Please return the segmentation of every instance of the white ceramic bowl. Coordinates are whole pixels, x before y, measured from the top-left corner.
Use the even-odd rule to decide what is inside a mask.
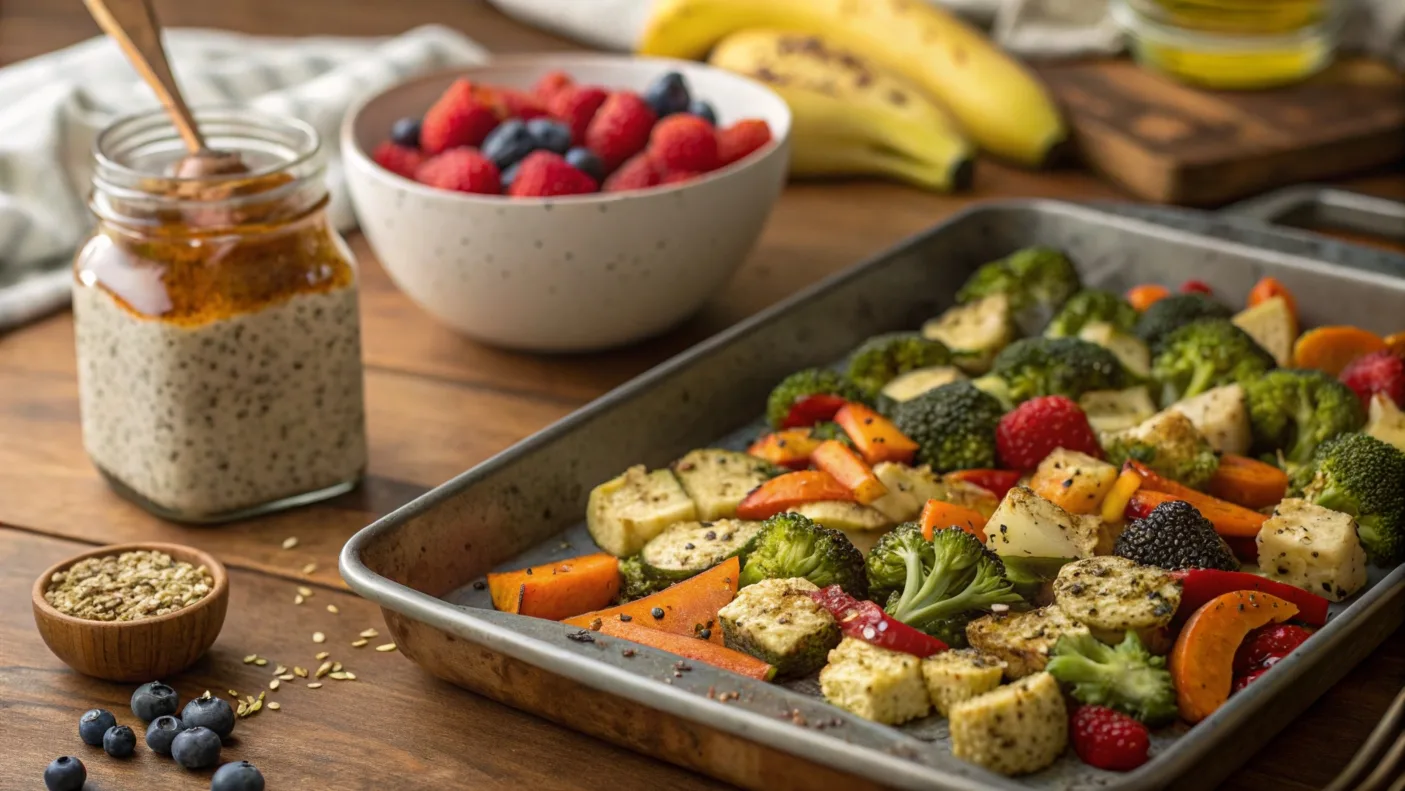
[[[617,346],[658,334],[690,316],[725,284],[757,239],[784,182],[788,164],[789,109],[780,97],[754,81],[698,63],[621,56],[565,54],[502,57],[487,65],[426,76],[395,86],[362,102],[349,113],[340,132],[346,176],[363,232],[395,283],[426,311],[468,336],[490,344],[533,351],[583,351]],[[398,117],[420,116],[456,77],[528,89],[544,73],[560,68],[579,83],[642,91],[655,77],[671,69],[683,73],[694,95],[713,103],[722,125],[753,116],[768,121],[775,142],[741,161],[684,184],[632,192],[539,199],[521,199],[450,192],[424,186],[379,168],[368,155]]]

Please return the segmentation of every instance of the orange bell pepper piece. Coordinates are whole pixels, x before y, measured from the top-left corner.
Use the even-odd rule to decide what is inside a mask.
[[[811,455],[811,460],[815,467],[830,474],[841,484],[850,490],[859,503],[868,504],[887,494],[887,487],[878,479],[869,465],[853,450],[837,440],[826,440],[819,445]]]
[[[1349,364],[1360,357],[1387,348],[1386,341],[1379,335],[1357,327],[1339,325],[1314,328],[1302,334],[1294,344],[1292,359],[1294,367],[1320,370],[1336,377]]]
[[[979,539],[984,543],[986,539],[984,528],[987,520],[981,513],[972,509],[935,499],[929,499],[924,506],[920,518],[920,525],[924,537],[931,541],[936,530],[952,527],[957,527]]]
[[[918,448],[918,444],[906,436],[889,420],[866,406],[850,402],[835,414],[835,422],[840,425],[869,464],[877,464],[884,461],[904,463],[911,462]]]
[[[1232,454],[1222,454],[1219,466],[1207,485],[1208,493],[1223,500],[1254,510],[1276,505],[1285,497],[1289,482],[1288,474],[1275,466],[1254,459]]]
[[[487,574],[487,580],[494,606],[497,610],[553,620],[559,620],[606,606],[617,597],[621,582],[617,558],[607,553],[599,553],[513,571]]]
[[[825,501],[855,501],[855,494],[828,473],[821,470],[807,470],[788,473],[768,480],[749,493],[738,506],[737,513],[738,518],[750,520],[761,520],[806,503]]]
[[[747,453],[766,460],[776,465],[792,469],[806,469],[810,464],[811,454],[823,442],[810,436],[810,430],[806,428],[780,430],[767,434],[759,438],[748,448]]]
[[[1131,288],[1126,295],[1128,302],[1138,311],[1144,311],[1158,301],[1171,295],[1170,289],[1158,284],[1143,284]]]

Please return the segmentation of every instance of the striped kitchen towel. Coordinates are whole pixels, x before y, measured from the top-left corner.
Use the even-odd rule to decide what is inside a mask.
[[[115,117],[158,106],[155,98],[109,39],[104,37],[0,69],[0,332],[68,304],[71,256],[92,227],[86,203],[91,175],[91,147],[98,132]],[[426,25],[390,39],[268,38],[205,30],[171,30],[165,35],[168,55],[187,100],[194,105],[243,105],[266,112],[297,117],[316,127],[327,153],[332,220],[343,230],[355,222],[338,162],[338,126],[351,101],[419,72],[486,61],[487,53],[464,35],[443,27]]]

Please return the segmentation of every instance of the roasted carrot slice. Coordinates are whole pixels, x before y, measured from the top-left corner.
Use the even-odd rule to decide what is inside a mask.
[[[826,440],[819,445],[811,455],[811,460],[815,467],[829,474],[853,493],[854,499],[863,504],[868,504],[887,494],[887,488],[876,476],[870,466],[853,450],[837,440]]]
[[[1380,336],[1366,330],[1352,326],[1336,325],[1315,328],[1302,334],[1294,344],[1292,359],[1294,367],[1320,370],[1336,377],[1346,366],[1359,357],[1387,348],[1385,340]]]
[[[1128,520],[1143,518],[1162,503],[1177,500],[1189,502],[1205,517],[1212,522],[1217,533],[1226,538],[1246,539],[1252,544],[1263,524],[1270,517],[1198,492],[1188,495],[1163,493],[1143,487],[1131,496],[1124,514]]]
[[[1223,500],[1254,510],[1276,505],[1284,498],[1289,482],[1288,474],[1277,467],[1254,459],[1232,454],[1222,454],[1219,466],[1207,487],[1208,493]]]
[[[660,630],[693,638],[706,628],[711,631],[710,641],[722,644],[722,631],[717,621],[717,612],[735,598],[740,571],[740,561],[734,557],[708,570],[659,592],[632,602],[564,619],[564,623],[583,628],[591,628],[595,621],[631,621],[648,628]]]
[[[1164,286],[1157,284],[1143,284],[1131,288],[1125,296],[1128,301],[1137,311],[1144,311],[1156,302],[1170,295],[1170,290]]]
[[[1182,629],[1172,649],[1168,663],[1177,695],[1178,708],[1182,718],[1191,724],[1205,719],[1227,701],[1231,690],[1234,655],[1248,633],[1269,623],[1286,621],[1298,613],[1297,605],[1266,593],[1254,591],[1234,591],[1211,600],[1192,615]]]
[[[840,425],[869,464],[877,464],[884,461],[906,463],[912,460],[918,448],[918,444],[904,435],[893,423],[866,406],[851,402],[839,410],[833,419]]]
[[[750,492],[739,505],[737,511],[738,518],[750,520],[761,520],[803,504],[824,501],[855,501],[855,494],[828,473],[821,470],[805,470],[785,474],[768,480]]]
[[[775,675],[775,667],[750,655],[720,645],[716,642],[652,628],[635,621],[622,621],[616,619],[601,619],[597,632],[623,639],[661,650],[681,657],[762,681],[770,681]]]
[[[1280,281],[1272,277],[1264,277],[1258,281],[1248,294],[1247,306],[1252,307],[1267,301],[1275,297],[1282,297],[1296,322],[1298,316],[1297,303],[1292,292]]]
[[[497,610],[553,620],[558,620],[606,606],[617,597],[621,581],[617,558],[607,553],[599,553],[508,572],[487,574],[487,580],[494,606]]]
[[[929,499],[924,506],[920,518],[920,527],[925,538],[931,540],[936,530],[952,527],[957,527],[985,542],[986,537],[983,529],[987,521],[981,513],[972,509],[935,499]]]
[[[804,469],[809,466],[811,454],[823,442],[810,436],[810,430],[805,428],[776,431],[759,438],[748,448],[747,453],[766,460],[774,464],[792,469]]]

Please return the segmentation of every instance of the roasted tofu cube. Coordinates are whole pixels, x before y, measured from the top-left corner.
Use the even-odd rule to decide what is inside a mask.
[[[673,469],[683,489],[696,505],[698,519],[705,521],[735,517],[738,505],[749,492],[776,474],[777,470],[767,462],[745,453],[718,449],[693,450],[673,464]]]
[[[952,705],[985,693],[1000,685],[1005,669],[1003,661],[970,648],[949,650],[933,655],[922,660],[922,671],[930,699],[941,716],[948,716]]]
[[[1079,558],[1092,556],[1098,543],[1097,529],[1088,523],[1076,518],[1054,503],[1041,497],[1028,488],[1018,486],[1011,489],[986,524],[987,546],[999,555],[1013,555],[1050,558]]]
[[[1256,539],[1260,569],[1268,578],[1296,586],[1334,601],[1342,601],[1360,590],[1367,582],[1367,556],[1359,540],[1354,519],[1349,515],[1330,510],[1302,499],[1288,498],[1278,505],[1273,516],[1264,523]]]
[[[824,666],[829,652],[839,644],[841,637],[839,626],[831,614],[812,599],[810,593],[819,589],[805,578],[790,579],[767,579],[741,589],[734,600],[718,612],[725,643],[730,648],[750,654],[774,666],[778,676],[795,677],[809,674]]]
[[[878,647],[864,641],[846,637],[829,654],[828,663],[820,673],[821,692],[828,702],[866,719],[894,726],[930,714],[931,706],[921,669],[921,660],[915,656]]]
[[[1252,441],[1251,426],[1244,390],[1240,385],[1228,385],[1212,389],[1194,397],[1177,402],[1168,408],[1186,416],[1217,452],[1243,455],[1248,452]]]
[[[1008,678],[1021,678],[1042,671],[1046,665],[1053,646],[1061,636],[1090,633],[1087,627],[1071,619],[1054,604],[1031,611],[995,614],[984,616],[968,624],[966,632],[971,647],[1004,661],[1007,665],[1006,674]]]
[[[1087,417],[1092,428],[1100,434],[1117,432],[1133,428],[1152,416],[1157,410],[1145,385],[1121,390],[1104,390],[1088,392],[1079,397],[1078,404]]]
[[[624,474],[596,487],[590,494],[587,509],[587,528],[593,540],[602,550],[621,557],[636,554],[650,540],[674,523],[697,520],[697,509],[672,472],[666,469],[648,472],[643,465],[628,468]]]
[[[1230,321],[1251,336],[1256,342],[1273,356],[1279,367],[1290,367],[1292,349],[1297,337],[1298,329],[1297,320],[1292,309],[1282,296],[1274,296],[1235,315]]]
[[[1171,621],[1181,600],[1181,585],[1167,572],[1161,569],[1142,565],[1121,557],[1101,556],[1073,562],[1062,567],[1053,584],[1055,603],[1069,618],[1088,627],[1096,638],[1109,643],[1119,643],[1128,631],[1136,632],[1148,648],[1168,647],[1162,634]]]
[[[1052,764],[1065,750],[1068,740],[1068,714],[1059,684],[1050,674],[1041,672],[954,705],[949,715],[952,752],[957,757],[1003,775],[1014,776],[1036,772]]]
[[[1030,483],[1030,487],[1037,494],[1061,507],[1070,514],[1081,515],[1098,513],[1103,500],[1111,489],[1119,473],[1117,467],[1087,454],[1058,447],[1040,463]]]

